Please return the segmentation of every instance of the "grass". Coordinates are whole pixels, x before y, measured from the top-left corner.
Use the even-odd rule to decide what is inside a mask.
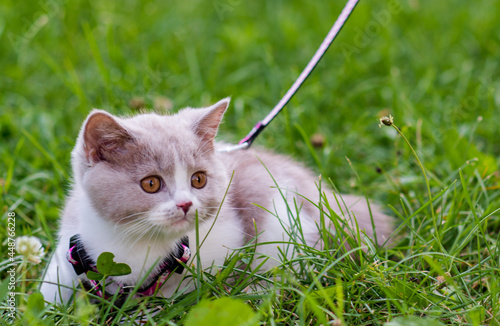
[[[329,238],[332,248],[321,251],[299,245],[300,254],[279,269],[262,275],[247,270],[235,285],[227,281],[238,259],[252,259],[251,247],[235,255],[217,275],[194,272],[199,287],[194,293],[179,293],[169,300],[145,300],[162,308],[152,319],[161,324],[196,324],[195,317],[214,310],[228,312],[229,324],[237,311],[256,324],[277,325],[339,324],[352,325],[403,325],[416,316],[419,324],[500,325],[498,230],[500,226],[499,154],[500,72],[499,1],[381,1],[363,0],[316,70],[289,105],[255,143],[302,160],[345,193],[364,193],[380,202],[399,221],[393,248],[349,255],[336,238]],[[272,108],[305,66],[343,6],[343,2],[214,0],[179,3],[129,0],[121,1],[4,1],[0,5],[0,130],[1,238],[0,277],[8,281],[8,270],[15,266],[18,287],[16,324],[114,324],[126,315],[125,309],[140,311],[145,302],[132,302],[122,310],[112,312],[107,304],[92,305],[85,296],[68,306],[44,307],[36,289],[45,264],[24,264],[18,256],[13,264],[8,258],[7,213],[16,213],[16,236],[31,235],[39,237],[47,251],[52,253],[59,212],[70,184],[69,158],[79,127],[91,108],[96,107],[118,114],[134,114],[140,106],[204,106],[229,95],[233,98],[219,135],[224,139],[237,142]],[[410,147],[393,128],[377,128],[378,118],[389,114],[415,150],[428,176],[428,184]],[[264,294],[243,291],[261,282],[270,284],[271,290]],[[311,146],[311,136],[321,134],[325,143],[320,147]],[[4,297],[0,323],[9,323]]]

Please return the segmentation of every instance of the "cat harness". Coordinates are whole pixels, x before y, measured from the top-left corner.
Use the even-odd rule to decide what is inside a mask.
[[[151,280],[136,291],[136,296],[140,297],[145,296],[153,296],[163,285],[173,272],[180,274],[184,271],[184,266],[190,258],[191,254],[189,247],[189,241],[188,237],[183,237],[176,247],[167,257],[166,256],[156,269],[158,272],[149,277]],[[87,254],[78,234],[71,237],[66,257],[73,267],[75,273],[79,276],[90,271],[98,272],[96,263]],[[111,298],[113,295],[103,291],[98,281],[88,279],[88,283],[84,282],[83,284],[86,290],[90,291],[102,298]],[[117,286],[118,296],[127,295],[136,287],[115,282]]]

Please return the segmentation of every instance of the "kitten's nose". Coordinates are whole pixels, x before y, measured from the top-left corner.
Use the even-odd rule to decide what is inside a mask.
[[[190,201],[186,201],[188,202],[182,202],[176,205],[178,208],[182,209],[185,214],[187,214],[187,213],[189,209],[192,206],[192,202]]]

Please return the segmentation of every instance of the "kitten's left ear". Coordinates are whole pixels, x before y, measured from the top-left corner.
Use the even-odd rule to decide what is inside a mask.
[[[226,98],[221,100],[215,104],[207,108],[203,109],[205,111],[201,117],[196,121],[195,128],[195,132],[201,139],[209,144],[213,147],[213,143],[223,116],[230,102],[230,98]]]

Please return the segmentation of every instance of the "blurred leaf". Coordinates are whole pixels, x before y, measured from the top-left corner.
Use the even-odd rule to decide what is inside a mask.
[[[225,326],[246,326],[257,325],[259,322],[258,316],[250,307],[239,300],[233,299],[228,297],[224,297],[213,301],[202,301],[193,308],[186,319],[185,325],[188,326],[210,325]]]
[[[492,156],[482,152],[477,148],[475,144],[459,134],[456,130],[451,129],[444,134],[443,141],[445,152],[444,154],[454,170],[460,168],[466,161],[477,158],[478,162],[476,163],[481,174],[487,170],[489,174],[497,169],[497,160]]]
[[[475,306],[477,307],[473,307],[467,314],[469,321],[475,326],[481,325],[485,317],[485,308],[481,306]]]
[[[8,292],[9,281],[9,277],[7,277],[1,282],[0,287],[0,301],[3,302],[9,291]]]
[[[27,304],[27,307],[30,312],[36,315],[37,315],[41,314],[44,310],[44,306],[45,306],[44,302],[44,298],[42,294],[37,292],[35,292],[29,296]]]
[[[40,326],[51,325],[50,321],[46,319],[42,319],[41,317],[45,312],[45,304],[43,295],[41,293],[35,292],[28,297],[27,303],[26,310],[23,316],[23,323],[32,326]]]

